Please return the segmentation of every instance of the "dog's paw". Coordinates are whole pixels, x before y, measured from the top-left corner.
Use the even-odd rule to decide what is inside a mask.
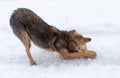
[[[97,55],[95,51],[91,50],[87,50],[84,52],[84,56],[82,57],[88,58],[92,58],[92,59],[96,58]]]
[[[33,61],[30,61],[31,66],[32,65],[36,65],[36,63],[33,59]]]

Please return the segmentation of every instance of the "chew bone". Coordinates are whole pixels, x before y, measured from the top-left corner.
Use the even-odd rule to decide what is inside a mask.
[[[85,52],[83,51],[87,50],[87,48],[86,43],[85,45],[81,45],[81,48],[80,46],[78,52]]]

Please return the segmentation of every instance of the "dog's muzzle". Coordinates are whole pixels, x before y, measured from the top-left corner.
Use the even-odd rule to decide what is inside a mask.
[[[88,37],[88,41],[91,41],[93,39],[89,38]]]

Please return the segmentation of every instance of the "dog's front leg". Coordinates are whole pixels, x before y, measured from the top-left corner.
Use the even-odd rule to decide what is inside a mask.
[[[64,59],[70,59],[82,57],[91,58],[95,58],[96,56],[96,52],[92,51],[77,52],[69,53],[66,49],[62,49],[61,51],[60,49],[60,54],[62,55]]]

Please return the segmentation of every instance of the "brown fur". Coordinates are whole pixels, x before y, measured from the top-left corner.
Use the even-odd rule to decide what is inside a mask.
[[[96,57],[96,53],[93,51],[89,51],[87,50],[83,52],[78,52],[81,46],[84,45],[91,40],[90,38],[86,38],[84,37],[80,34],[74,30],[66,31],[61,31],[54,27],[50,25],[49,25],[45,22],[38,16],[32,11],[28,9],[24,8],[20,8],[16,10],[15,10],[11,16],[10,21],[11,28],[12,28],[15,35],[21,40],[24,45],[26,49],[27,55],[30,61],[31,65],[35,65],[36,63],[33,59],[31,54],[30,51],[30,40],[32,40],[34,44],[35,44],[40,47],[47,50],[57,51],[58,52],[62,55],[64,59],[68,59],[82,57],[94,58]]]

